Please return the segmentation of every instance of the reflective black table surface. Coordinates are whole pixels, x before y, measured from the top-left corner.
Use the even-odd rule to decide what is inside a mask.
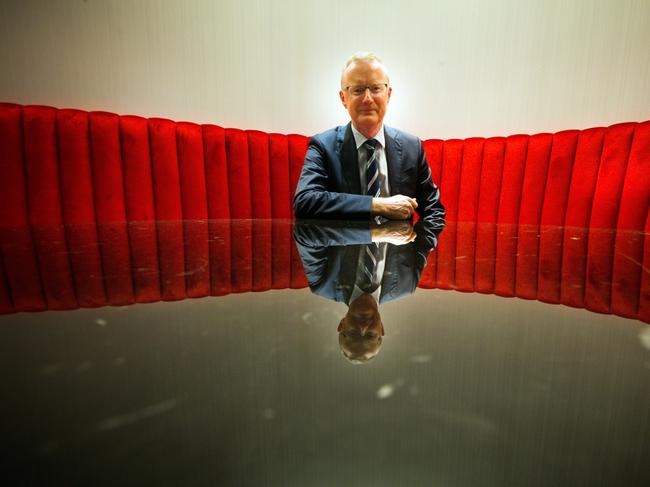
[[[449,225],[444,231],[398,226],[383,232],[344,223],[323,226],[286,222],[230,221],[118,225],[114,228],[10,229],[2,237],[5,313],[0,318],[3,454],[3,474],[9,485],[461,486],[650,486],[650,327],[640,319],[624,316],[642,308],[648,295],[643,262],[632,263],[625,273],[596,261],[617,263],[617,249],[635,247],[646,235],[591,231],[583,260],[570,247],[587,235],[579,229]],[[364,291],[357,276],[373,237],[382,253],[383,276],[377,289]],[[361,325],[350,324],[352,309],[366,298],[371,305],[359,308]],[[126,265],[117,265],[116,247],[127,241]],[[617,241],[609,254],[589,246],[598,241]],[[341,336],[342,329],[363,343],[361,354]],[[525,268],[534,253],[536,274],[528,279]],[[601,305],[607,288],[609,311],[593,312]],[[549,264],[562,247],[560,267]],[[96,257],[101,273],[91,272]]]

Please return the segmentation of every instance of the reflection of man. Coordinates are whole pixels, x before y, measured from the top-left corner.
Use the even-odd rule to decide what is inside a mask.
[[[351,219],[369,219],[373,216],[381,216],[390,219],[409,219],[416,210],[421,219],[443,222],[445,211],[439,199],[439,191],[432,181],[421,141],[416,137],[383,125],[383,121],[392,91],[386,68],[374,54],[360,52],[349,60],[342,74],[340,98],[351,118],[351,123],[327,131],[313,137],[310,141],[294,200],[296,216],[306,218]]]
[[[374,357],[380,349],[384,330],[377,304],[383,303],[409,295],[415,291],[430,250],[436,245],[436,229],[424,222],[419,222],[415,229],[407,222],[389,222],[383,225],[322,223],[298,221],[295,227],[295,237],[306,275],[312,292],[338,302],[343,302],[349,306],[348,311],[339,324],[339,343],[345,356],[353,362],[364,362]]]

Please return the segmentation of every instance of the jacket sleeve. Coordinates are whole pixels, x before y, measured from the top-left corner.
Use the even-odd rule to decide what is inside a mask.
[[[300,246],[315,248],[333,246],[343,246],[367,244],[372,242],[371,225],[369,221],[338,221],[306,220],[302,219],[295,222],[294,229],[294,239]]]
[[[372,197],[365,195],[359,195],[330,191],[332,184],[332,166],[335,162],[328,155],[322,144],[314,137],[310,141],[300,177],[298,182],[294,199],[294,210],[297,218],[353,219],[370,219],[371,213]]]
[[[419,143],[419,150],[417,168],[417,178],[416,199],[418,203],[418,207],[416,210],[421,220],[426,221],[435,228],[444,228],[446,211],[440,199],[440,192],[438,188],[432,181],[431,173],[421,140]]]

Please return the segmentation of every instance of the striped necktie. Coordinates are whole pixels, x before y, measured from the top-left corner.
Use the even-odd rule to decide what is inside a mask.
[[[378,141],[374,139],[369,139],[364,142],[363,146],[366,152],[366,163],[365,167],[366,171],[366,195],[369,195],[373,197],[380,197],[380,192],[379,169],[377,158],[377,147]]]
[[[377,159],[378,155],[377,150],[378,141],[375,139],[369,139],[364,142],[363,146],[366,152],[366,194],[373,197],[380,197],[379,167]],[[366,292],[371,293],[377,288],[378,283],[374,282],[378,259],[380,255],[378,243],[369,243],[364,246],[362,259],[363,263],[363,272],[361,288]]]
[[[380,249],[377,243],[371,242],[373,243],[366,244],[362,246],[362,274],[360,277],[358,284],[360,288],[365,292],[370,293],[374,292],[377,288],[379,284],[376,274],[377,267],[380,256]]]

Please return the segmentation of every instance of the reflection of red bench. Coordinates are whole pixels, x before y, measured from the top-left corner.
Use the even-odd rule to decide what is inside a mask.
[[[0,229],[6,279],[0,287],[0,312],[6,312],[118,305],[272,289],[301,288],[307,285],[292,234],[292,222],[288,220],[227,220],[223,219],[156,222],[121,222],[102,225],[26,226]],[[464,223],[450,222],[436,253],[432,252],[420,282],[420,287],[517,296],[602,311],[598,306],[601,302],[589,296],[599,297],[602,290],[623,296],[639,296],[639,283],[619,274],[611,282],[599,280],[594,283],[568,265],[568,272],[550,272],[543,268],[538,275],[527,267],[513,269],[512,262],[528,263],[545,241],[563,231],[562,227],[549,227]],[[514,243],[520,256],[478,248],[474,251],[470,244],[477,235],[504,235],[520,240]],[[637,308],[620,306],[610,309],[614,313],[648,321],[647,306]],[[637,232],[619,232],[615,241],[624,246],[634,245],[642,235]],[[613,238],[613,230],[594,229],[589,237]],[[621,304],[636,303],[625,299]]]
[[[130,304],[136,302],[148,302],[273,289],[301,288],[307,285],[300,260],[293,242],[291,221],[287,220],[197,220],[74,225],[24,226],[0,229],[6,279],[0,281],[0,312],[27,311]]]
[[[230,246],[230,261],[207,252],[209,228],[203,234],[187,233],[182,225],[171,225],[163,240],[153,221],[268,218],[291,219],[291,199],[309,139],[299,135],[282,135],[95,112],[0,104],[0,223],[3,244],[0,307],[4,311],[130,303],[254,289],[256,281],[232,281],[223,289],[205,280],[178,277],[177,269],[191,268],[191,259],[206,258],[212,272],[221,272],[260,246],[273,254],[271,287],[305,286],[290,245],[290,234],[271,234],[271,239],[227,234],[225,245]],[[544,300],[650,320],[650,240],[642,233],[631,239],[628,232],[650,232],[650,121],[552,134],[424,142],[434,179],[440,185],[450,224],[441,236],[439,252],[432,254],[421,285]],[[160,283],[126,285],[119,273],[139,263],[153,271]],[[92,293],[77,281],[77,271],[110,275],[103,293]],[[106,244],[90,258],[66,257],[51,247],[73,250],[96,247],[98,242]],[[21,288],[31,289],[29,301],[16,300]],[[275,260],[276,252],[285,252],[289,260]],[[455,226],[454,222],[500,224]],[[16,245],[22,238],[27,247]]]

